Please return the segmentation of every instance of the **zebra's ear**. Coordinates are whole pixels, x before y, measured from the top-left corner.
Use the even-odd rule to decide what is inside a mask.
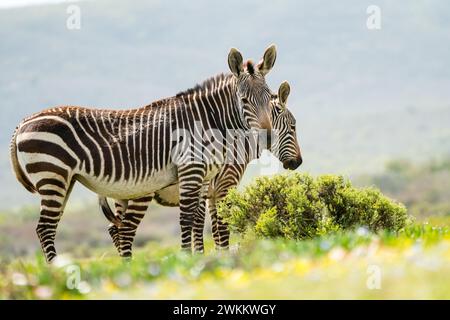
[[[278,95],[280,103],[285,107],[286,106],[288,97],[290,93],[290,86],[288,82],[286,81],[284,81],[280,86],[278,91]]]
[[[228,58],[228,64],[230,69],[233,74],[237,77],[243,72],[243,58],[241,54],[237,49],[233,48],[232,48],[229,53]]]
[[[276,60],[277,53],[276,48],[277,47],[273,44],[267,48],[264,54],[262,61],[258,64],[258,68],[262,75],[264,76],[269,73],[269,72],[273,67]]]

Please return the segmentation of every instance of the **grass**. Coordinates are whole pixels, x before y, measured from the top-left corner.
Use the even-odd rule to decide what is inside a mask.
[[[417,224],[403,230],[397,234],[386,232],[374,234],[362,228],[350,232],[338,233],[304,241],[272,240],[257,240],[250,236],[234,239],[233,243],[237,243],[230,252],[215,253],[211,243],[207,243],[207,253],[203,255],[186,255],[173,246],[161,246],[154,242],[136,252],[133,262],[125,263],[116,257],[113,249],[93,251],[92,258],[75,261],[66,256],[61,256],[52,267],[46,265],[40,253],[33,258],[17,259],[8,263],[0,263],[0,299],[95,299],[99,298],[152,299],[315,299],[334,298],[351,299],[355,298],[372,299],[450,299],[450,278],[442,276],[450,273],[450,234],[447,220],[441,220],[444,226],[435,226],[428,224]],[[369,289],[368,283],[380,287]],[[380,282],[373,278],[380,274]]]

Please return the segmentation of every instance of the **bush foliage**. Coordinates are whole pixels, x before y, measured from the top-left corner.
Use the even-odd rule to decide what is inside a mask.
[[[281,237],[291,239],[301,239],[310,238],[339,230],[350,229],[357,227],[365,227],[371,231],[376,232],[381,230],[398,231],[409,223],[410,219],[404,206],[386,197],[378,190],[374,188],[354,188],[349,181],[341,176],[331,175],[323,175],[315,178],[308,174],[293,173],[260,178],[240,192],[235,189],[231,190],[219,207],[219,214],[230,226],[233,231],[242,233],[250,231],[261,237]]]

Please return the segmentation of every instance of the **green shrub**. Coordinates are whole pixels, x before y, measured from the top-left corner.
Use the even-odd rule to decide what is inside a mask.
[[[341,176],[325,175],[315,178],[308,174],[293,173],[259,178],[242,192],[231,190],[224,200],[219,205],[219,213],[230,226],[233,231],[244,233],[250,230],[260,237],[281,237],[291,239],[301,239],[310,238],[343,229],[348,229],[363,226],[374,232],[381,230],[398,231],[408,224],[410,219],[406,212],[406,208],[381,194],[379,190],[372,188],[366,188],[362,189],[353,187],[350,182]]]

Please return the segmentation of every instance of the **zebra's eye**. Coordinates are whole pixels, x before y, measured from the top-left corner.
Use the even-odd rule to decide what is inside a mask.
[[[246,104],[250,103],[249,102],[247,98],[241,98],[242,103]]]

